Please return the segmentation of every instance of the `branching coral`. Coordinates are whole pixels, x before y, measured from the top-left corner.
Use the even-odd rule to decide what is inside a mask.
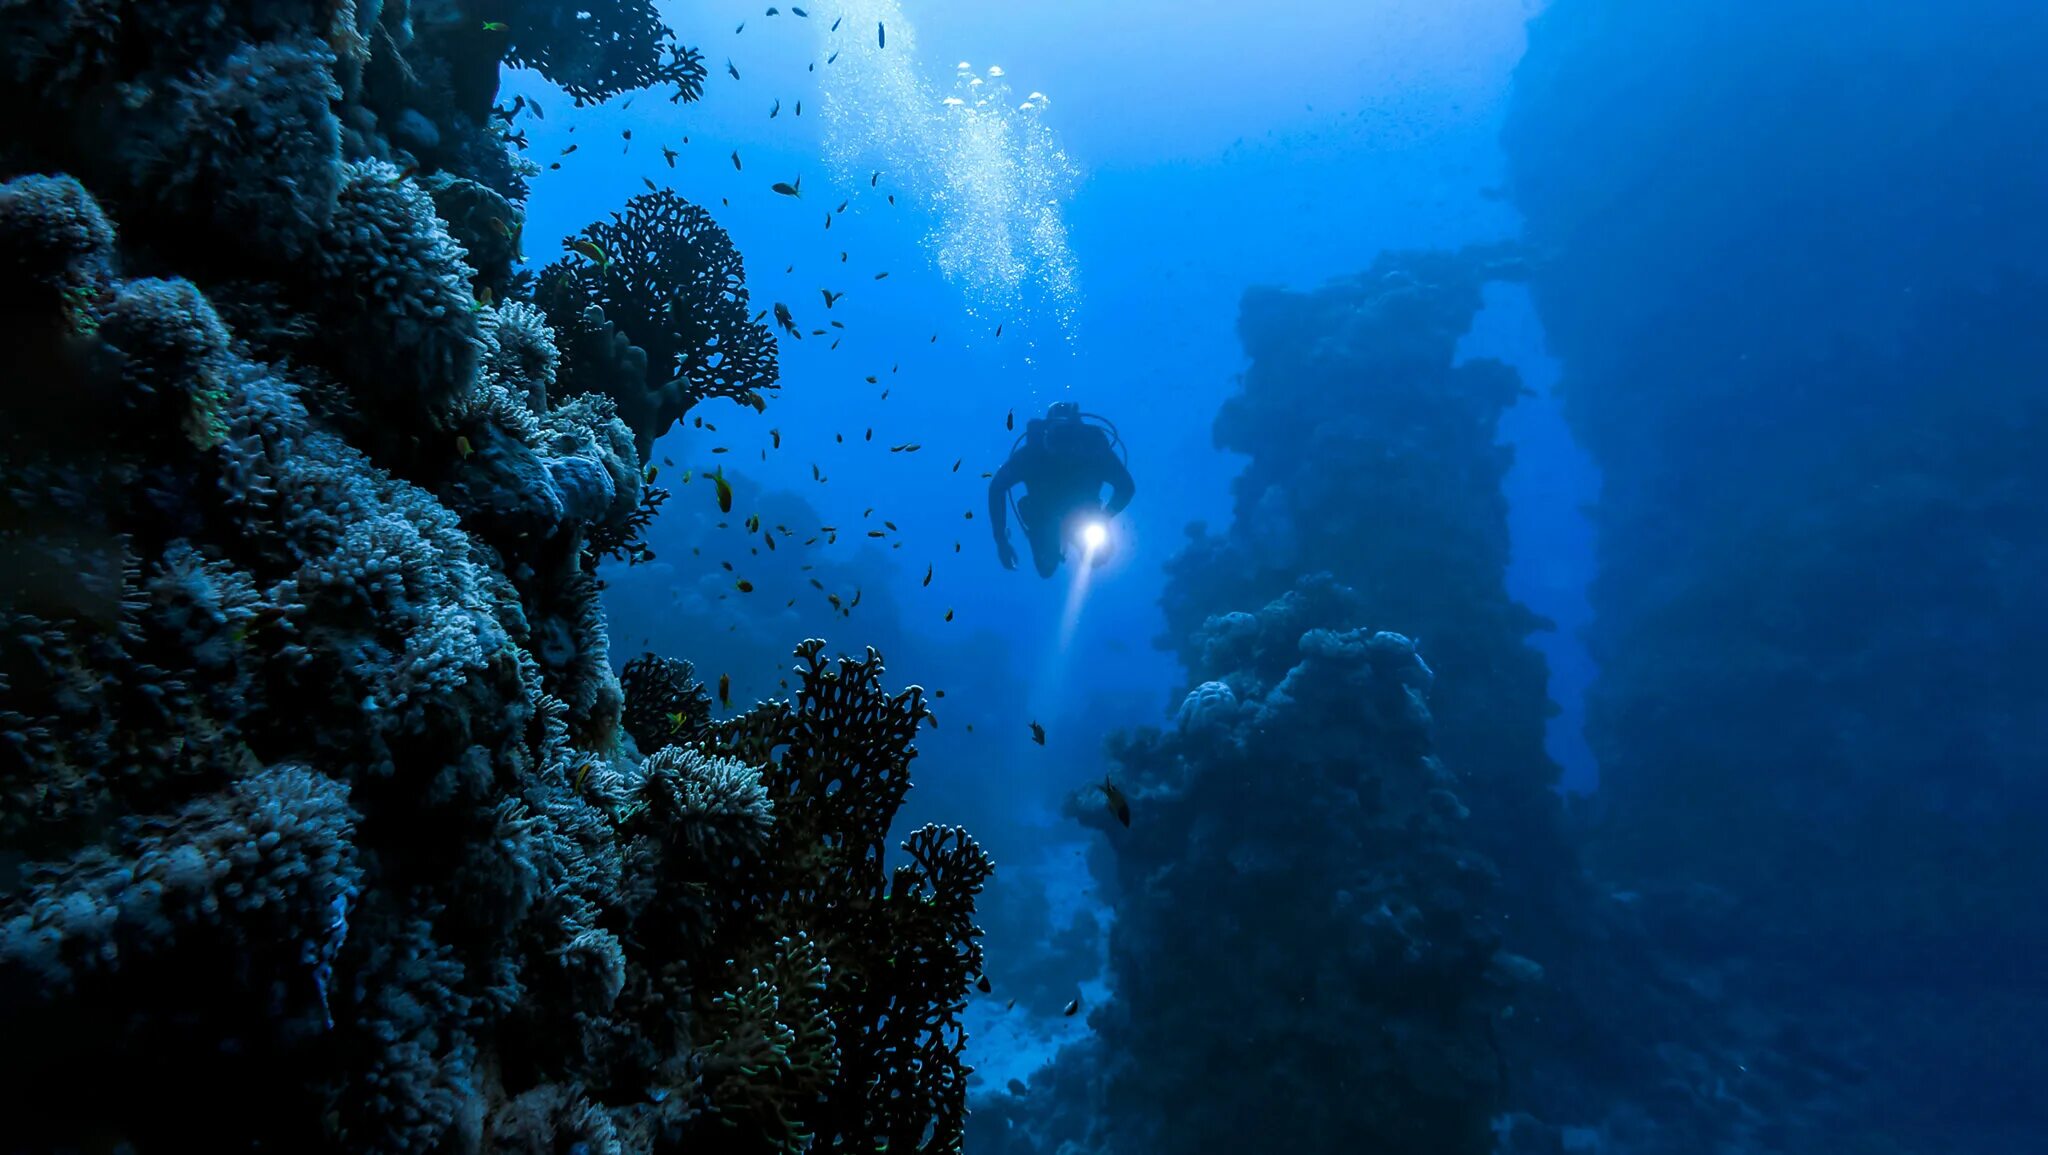
[[[695,676],[693,665],[686,660],[651,654],[643,654],[627,662],[621,674],[624,703],[622,725],[642,751],[651,753],[671,744],[697,746],[708,738],[711,724],[711,694]]]
[[[797,700],[765,703],[730,720],[706,723],[702,696],[683,665],[640,658],[627,669],[628,715],[641,742],[672,733],[691,736],[701,753],[665,752],[650,761],[648,809],[633,816],[650,831],[691,829],[654,808],[679,809],[694,792],[701,836],[643,859],[668,886],[645,905],[638,926],[690,924],[706,927],[705,941],[692,948],[737,991],[703,1013],[722,1023],[786,978],[750,959],[773,958],[782,939],[803,935],[830,969],[820,1006],[831,1022],[842,1075],[828,1086],[805,1084],[801,1095],[774,1092],[775,1110],[762,1115],[758,1087],[715,1089],[713,1098],[737,1096],[774,1145],[787,1141],[796,1123],[822,1149],[958,1151],[965,1112],[966,1072],[959,1015],[981,958],[972,907],[992,868],[985,854],[962,831],[925,827],[901,845],[907,859],[890,868],[884,860],[890,826],[907,790],[917,728],[927,716],[920,688],[886,694],[878,655],[831,661],[815,639],[799,648]],[[750,839],[762,809],[773,812],[764,848],[753,850]],[[715,1088],[738,1068],[729,1065],[706,1071]],[[757,1041],[774,1033],[762,1027],[743,1036]]]
[[[675,43],[673,30],[661,22],[653,0],[604,0],[567,6],[543,0],[515,0],[504,8],[507,62],[533,68],[568,92],[578,105],[603,101],[626,91],[659,86],[671,89],[671,102],[696,100],[707,73],[699,52]]]
[[[752,319],[741,258],[725,231],[702,209],[666,189],[637,196],[609,222],[594,223],[564,243],[588,242],[604,254],[604,260],[566,259],[550,264],[539,275],[538,302],[549,318],[564,356],[560,386],[567,393],[594,392],[611,396],[634,433],[644,462],[653,442],[698,401],[719,396],[759,407],[776,380],[776,344],[766,327]],[[621,337],[643,352],[646,378],[634,380],[630,371],[639,358],[622,362],[618,345]]]

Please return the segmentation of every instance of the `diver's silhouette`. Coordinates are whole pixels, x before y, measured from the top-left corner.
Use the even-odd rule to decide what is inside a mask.
[[[1114,426],[1069,401],[1049,405],[1044,418],[1031,420],[989,485],[989,514],[999,559],[1006,569],[1016,569],[1017,557],[1009,539],[1007,520],[1011,489],[1021,484],[1027,492],[1014,503],[1039,575],[1048,578],[1058,569],[1068,543],[1085,542],[1091,526],[1103,526],[1126,507],[1134,495],[1134,485]],[[1098,565],[1105,557],[1102,541],[1088,547]],[[1100,497],[1105,484],[1112,489],[1106,505]]]

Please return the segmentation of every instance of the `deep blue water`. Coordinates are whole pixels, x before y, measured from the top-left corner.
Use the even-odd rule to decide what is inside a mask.
[[[1107,919],[1082,861],[1091,839],[1059,814],[1061,799],[1101,777],[1105,734],[1168,719],[1184,674],[1160,649],[1162,570],[1192,522],[1227,525],[1238,459],[1215,448],[1210,427],[1246,363],[1235,325],[1240,297],[1254,285],[1307,289],[1366,268],[1382,250],[1447,249],[1525,236],[1500,137],[1536,4],[1527,0],[1303,0],[1254,6],[1056,2],[1012,6],[859,0],[798,17],[753,3],[705,3],[675,17],[713,67],[706,98],[681,108],[652,99],[578,111],[528,76],[507,86],[548,102],[547,120],[525,122],[539,160],[582,146],[537,182],[527,233],[537,254],[649,177],[710,208],[746,255],[754,304],[789,303],[805,330],[839,320],[846,328],[782,342],[783,399],[766,413],[699,410],[717,430],[679,427],[657,449],[671,475],[723,463],[743,494],[795,494],[822,525],[897,524],[884,549],[851,531],[824,555],[867,599],[852,618],[833,619],[792,572],[741,600],[717,561],[762,567],[733,530],[714,529],[707,490],[683,484],[655,534],[658,562],[609,572],[617,654],[637,653],[640,638],[732,675],[737,699],[775,692],[787,646],[804,632],[883,647],[898,675],[950,691],[924,755],[909,817],[968,821],[994,847],[1013,895],[1044,890],[1053,913],[992,922],[991,951],[1038,952],[1074,909]],[[1547,660],[1553,717],[1546,740],[1567,791],[1591,792],[1603,773],[1582,731],[1597,670],[1583,642],[1596,563],[1590,507],[1602,482],[1552,390],[1564,372],[1528,286],[1493,284],[1460,352],[1514,365],[1529,392],[1500,422],[1517,462],[1505,482],[1512,547],[1508,591],[1557,627],[1529,638]],[[1018,421],[1063,398],[1114,419],[1128,445],[1139,496],[1119,525],[1115,560],[1086,587],[997,569],[985,524],[982,474],[1000,463]],[[1697,21],[1731,63],[1688,95],[1634,102],[1656,83],[1657,65],[1569,116],[1679,135],[1773,69],[1799,74],[1800,54],[1772,48],[1768,13],[1701,19],[1689,5],[1654,51],[1681,52]],[[1086,1027],[1074,1020],[990,1015],[978,1008],[976,1054],[994,1084],[1026,1072]],[[1584,230],[1600,229],[1599,198],[1657,206],[1649,179],[1617,170],[1609,187],[1587,175]],[[1901,44],[1914,36],[1903,13],[1844,31],[1825,65],[1841,69],[1861,42]],[[1725,244],[1741,246],[1747,214],[1779,211],[1734,184]],[[1086,942],[1060,965],[1081,991],[1106,992]],[[1884,188],[1831,189],[1825,160],[1795,178],[1834,195],[1883,199]],[[2032,35],[2039,18],[1982,4],[1979,15]],[[878,19],[891,30],[887,59],[866,51]],[[1785,94],[1829,87],[1817,78],[1786,81]],[[1774,141],[1761,120],[1733,138]],[[800,199],[767,189],[802,176]],[[1034,719],[1049,733],[1043,749],[1025,731]],[[1960,32],[1950,42],[1965,56],[1978,42]],[[827,311],[820,289],[847,294]],[[1642,320],[1618,344],[1656,329]],[[845,32],[823,30],[844,9]]]

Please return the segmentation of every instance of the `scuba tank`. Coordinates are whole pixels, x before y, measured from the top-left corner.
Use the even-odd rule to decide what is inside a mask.
[[[1128,452],[1117,428],[1108,418],[1092,413],[1081,413],[1078,422],[1085,427],[1096,430],[1108,438],[1112,451],[1118,455],[1120,461],[1128,468],[1129,464]],[[1020,434],[1013,444],[1011,451],[1012,456],[1035,436],[1043,440],[1055,426],[1038,418],[1028,425],[1026,431]]]

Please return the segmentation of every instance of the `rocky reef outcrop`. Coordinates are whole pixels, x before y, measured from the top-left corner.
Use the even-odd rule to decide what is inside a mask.
[[[675,369],[709,325],[686,284],[655,313],[629,309],[636,258],[716,268],[723,299],[745,301],[741,267],[717,224],[672,196],[606,235],[626,259],[575,275],[588,301],[570,324],[607,325],[603,343],[567,342],[522,257],[526,162],[512,109],[493,104],[503,63],[528,63],[585,101],[652,84],[679,101],[695,98],[703,67],[644,2],[508,3],[490,20],[455,2],[61,4],[31,0],[0,9],[0,90],[18,114],[0,134],[0,861],[0,1071],[10,1086],[9,1150],[252,1148],[363,1152],[957,1150],[965,1103],[959,1012],[980,963],[972,910],[990,861],[961,830],[929,826],[889,849],[925,705],[917,687],[888,692],[878,658],[832,660],[819,640],[798,649],[794,696],[721,716],[683,662],[646,656],[616,675],[599,595],[602,558],[635,558],[660,497],[639,450],[690,405],[715,396],[761,405],[775,365],[766,332],[718,331],[749,350],[744,390]]]
[[[1112,743],[1110,779],[1073,800],[1071,811],[1107,841],[1092,863],[1116,915],[1108,940],[1114,996],[1088,1013],[1096,1036],[976,1114],[976,1139],[991,1151],[1210,1152],[1348,1148],[1393,1152],[1488,1153],[1505,1067],[1493,1024],[1542,968],[1498,949],[1496,868],[1474,845],[1456,778],[1432,753],[1428,697],[1434,676],[1407,637],[1353,626],[1362,600],[1323,576],[1257,611],[1213,616],[1195,636],[1197,684],[1170,727],[1131,731]]]

